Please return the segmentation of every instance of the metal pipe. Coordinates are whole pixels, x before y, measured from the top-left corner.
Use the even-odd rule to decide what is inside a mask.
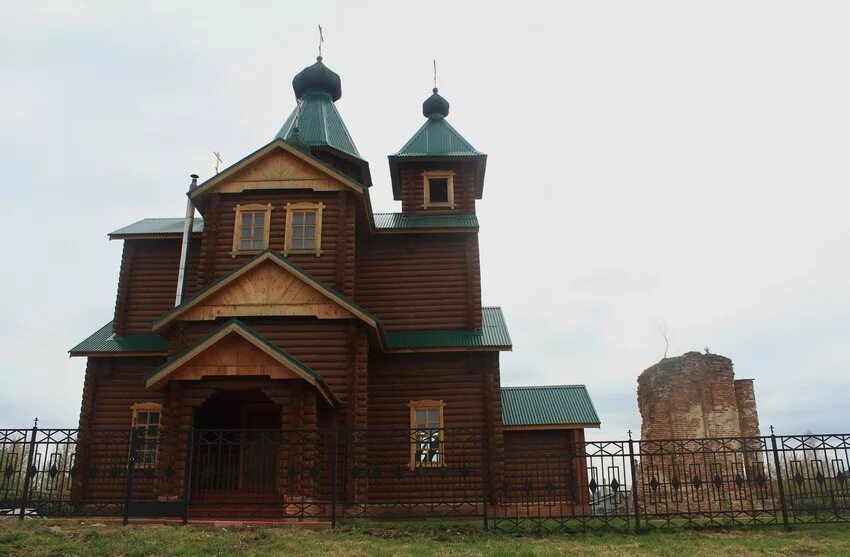
[[[177,285],[175,300],[175,307],[181,304],[183,294],[185,278],[186,265],[194,218],[194,206],[191,199],[191,193],[197,186],[198,175],[191,174],[192,181],[190,187],[189,194],[187,194],[187,202],[183,233]]]

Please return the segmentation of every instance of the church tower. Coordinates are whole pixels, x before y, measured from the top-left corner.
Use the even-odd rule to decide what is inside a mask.
[[[436,86],[431,95],[423,104],[422,111],[427,120],[399,151],[389,157],[393,193],[395,200],[401,200],[403,215],[475,214],[475,200],[482,198],[487,155],[478,151],[453,127],[448,123],[449,102],[440,95]]]

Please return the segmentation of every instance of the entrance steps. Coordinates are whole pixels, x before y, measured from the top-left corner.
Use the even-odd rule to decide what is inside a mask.
[[[232,492],[214,492],[193,494],[190,498],[188,513],[190,521],[202,520],[227,521],[282,521],[284,517],[284,498],[277,494],[241,492],[234,491]]]

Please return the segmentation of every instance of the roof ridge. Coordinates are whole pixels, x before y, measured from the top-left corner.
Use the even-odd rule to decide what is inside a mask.
[[[560,385],[537,385],[515,386],[502,386],[499,388],[503,389],[544,389],[567,388],[587,388],[585,384],[562,384]]]

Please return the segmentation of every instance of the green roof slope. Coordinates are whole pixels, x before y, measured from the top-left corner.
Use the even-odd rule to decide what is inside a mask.
[[[412,216],[406,216],[401,213],[375,213],[373,216],[376,230],[452,229],[477,229],[479,225],[476,215],[472,214],[459,214]],[[108,233],[111,239],[133,238],[135,236],[165,236],[182,235],[184,223],[184,218],[146,218]],[[193,233],[202,233],[204,228],[204,222],[202,218],[196,216],[193,226]]]
[[[322,91],[311,91],[304,94],[300,104],[300,118],[298,123],[300,140],[310,147],[330,147],[360,159],[362,159],[330,95]],[[289,141],[295,136],[296,121],[299,111],[297,106],[287,119],[275,137]]]
[[[479,226],[476,215],[472,214],[455,214],[439,215],[407,216],[400,213],[377,213],[373,215],[376,229],[382,230],[387,229],[419,229],[446,228],[477,229]]]
[[[473,330],[455,329],[445,329],[390,332],[386,334],[389,348],[394,349],[423,348],[493,348],[507,350],[511,349],[512,343],[501,309],[497,307],[482,307],[482,328]]]
[[[484,154],[475,149],[471,144],[440,115],[430,116],[426,121],[407,143],[396,153],[390,157],[473,156],[480,156]]]
[[[504,426],[549,426],[582,425],[599,426],[600,421],[586,388],[583,384],[554,386],[502,387],[501,391],[502,407],[502,418]]]
[[[185,221],[184,218],[145,218],[136,222],[118,229],[109,233],[109,238],[119,238],[136,236],[141,235],[165,235],[182,234]],[[203,218],[196,217],[193,222],[192,233],[199,233],[203,231],[204,223]]]
[[[167,353],[168,342],[160,336],[152,333],[136,334],[130,334],[119,337],[113,333],[113,322],[111,321],[74,347],[69,351],[71,355],[94,354],[102,353],[106,354],[121,353]]]

